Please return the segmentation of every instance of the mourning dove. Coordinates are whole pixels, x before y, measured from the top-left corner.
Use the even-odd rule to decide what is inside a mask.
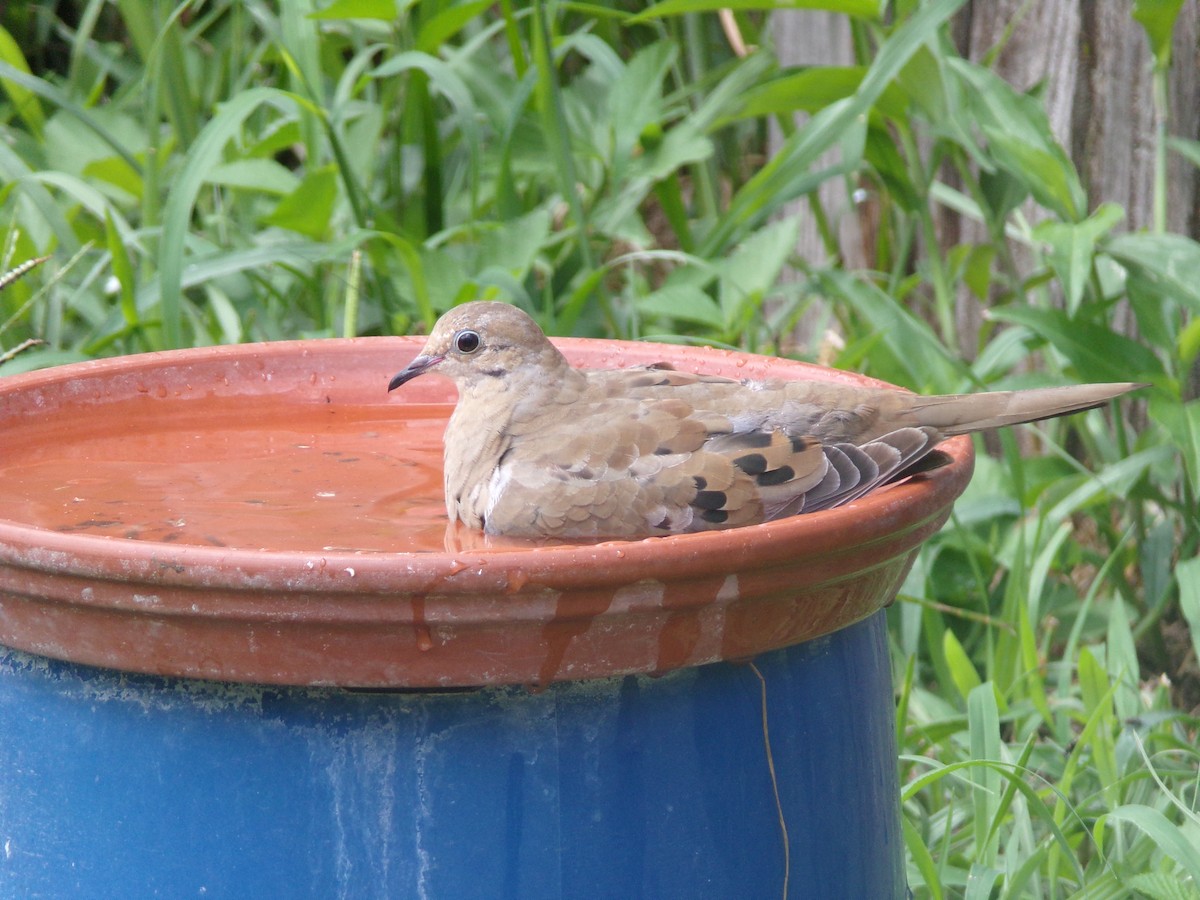
[[[435,372],[454,380],[459,397],[444,436],[446,504],[449,518],[492,535],[568,538],[632,538],[742,526],[846,504],[899,475],[910,471],[947,436],[1057,416],[1098,406],[1139,386],[1134,384],[1102,384],[950,396],[922,396],[895,389],[788,380],[740,381],[653,366],[608,370],[574,369],[525,312],[504,303],[471,301],[441,316],[419,355],[390,381],[389,392],[422,374]]]

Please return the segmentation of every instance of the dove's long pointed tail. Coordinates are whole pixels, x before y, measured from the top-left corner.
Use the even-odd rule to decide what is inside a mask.
[[[915,398],[910,409],[920,424],[934,427],[947,436],[1041,420],[1098,407],[1115,398],[1145,385],[1134,383],[1103,383],[964,395],[950,395]]]

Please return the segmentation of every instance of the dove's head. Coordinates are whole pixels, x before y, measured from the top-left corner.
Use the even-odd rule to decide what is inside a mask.
[[[529,371],[540,381],[568,364],[530,316],[516,307],[504,303],[479,301],[464,304],[451,309],[438,320],[420,353],[408,366],[392,378],[388,387],[389,392],[425,372],[434,372],[453,379],[461,390]]]

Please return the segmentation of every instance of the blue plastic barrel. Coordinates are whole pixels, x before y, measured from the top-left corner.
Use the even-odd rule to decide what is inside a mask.
[[[856,626],[743,664],[721,663],[668,673],[556,684],[539,691],[506,687],[444,692],[386,692],[249,686],[123,674],[0,649],[0,898],[74,897],[464,898],[773,898],[804,898],[903,898],[906,893],[898,797],[894,716],[883,611]]]

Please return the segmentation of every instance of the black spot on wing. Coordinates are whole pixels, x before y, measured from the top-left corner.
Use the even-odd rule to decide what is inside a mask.
[[[771,486],[783,484],[795,478],[795,470],[789,466],[783,466],[761,474],[757,476],[756,481],[760,486]]]
[[[764,448],[771,445],[773,438],[773,432],[763,431],[754,431],[736,435],[737,443],[738,444],[747,448]]]
[[[726,522],[728,518],[728,512],[722,509],[706,509],[701,514],[701,518],[707,522],[714,524],[722,524]]]
[[[734,464],[740,468],[744,472],[749,475],[760,475],[767,470],[767,461],[764,455],[759,453],[752,453],[744,455],[733,460]]]
[[[711,511],[723,509],[727,502],[727,495],[722,491],[718,491],[700,490],[696,495],[693,501],[692,505],[698,508]]]

